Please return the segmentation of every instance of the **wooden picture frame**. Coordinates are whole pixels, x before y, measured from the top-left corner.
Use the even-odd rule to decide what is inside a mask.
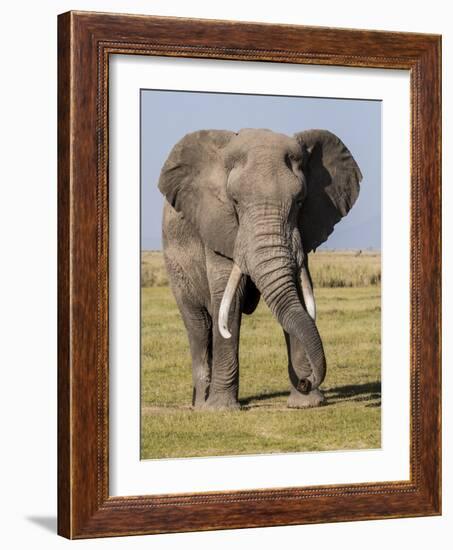
[[[251,527],[436,515],[441,514],[441,255],[441,119],[441,38],[436,35],[341,29],[82,12],[69,12],[58,17],[58,334],[58,533],[65,537],[78,538]],[[108,440],[109,385],[108,236],[108,112],[109,58],[111,54],[205,58],[410,70],[411,119],[410,382],[410,480],[360,484],[165,495],[122,497],[109,497]]]

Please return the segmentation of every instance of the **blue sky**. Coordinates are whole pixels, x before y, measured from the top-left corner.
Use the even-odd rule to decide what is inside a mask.
[[[145,250],[161,248],[161,228],[163,197],[157,187],[160,171],[173,145],[187,133],[202,129],[223,129],[237,131],[243,128],[266,128],[290,135],[309,128],[324,128],[334,133],[343,140],[360,166],[363,176],[360,195],[349,215],[337,224],[334,232],[321,248],[336,249],[381,249],[381,102],[366,100],[210,93],[151,90],[141,90],[141,247]]]

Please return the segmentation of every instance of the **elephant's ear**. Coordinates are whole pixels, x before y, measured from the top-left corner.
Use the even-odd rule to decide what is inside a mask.
[[[350,152],[341,140],[334,134],[326,130],[313,129],[295,134],[301,145],[309,153],[304,171],[307,179],[308,192],[299,216],[299,226],[304,247],[306,253],[314,250],[325,241],[332,232],[336,223],[348,213],[358,197],[362,175],[358,166]]]
[[[234,132],[218,130],[203,130],[188,134],[174,146],[162,169],[158,185],[160,190],[165,196],[168,202],[179,212],[196,228],[204,242],[212,249],[232,259],[234,246],[238,225],[233,205],[227,195],[226,190],[227,175],[224,164],[223,151],[235,134]]]

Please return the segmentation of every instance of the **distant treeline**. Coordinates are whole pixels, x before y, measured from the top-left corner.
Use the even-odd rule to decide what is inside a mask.
[[[309,266],[314,286],[331,288],[342,287],[364,287],[381,285],[381,256],[379,252],[369,251],[319,251],[309,256]],[[168,286],[168,279],[161,251],[142,251],[141,260],[141,287],[156,287]]]

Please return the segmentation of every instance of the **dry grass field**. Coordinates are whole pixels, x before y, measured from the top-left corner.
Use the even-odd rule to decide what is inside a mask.
[[[310,255],[310,270],[315,288],[331,288],[360,287],[380,285],[381,275],[381,258],[380,253],[364,251],[337,251],[333,252],[320,251]],[[141,287],[161,287],[169,285],[161,251],[143,251],[141,263]]]
[[[141,457],[149,458],[203,456],[374,448],[380,447],[380,253],[318,252],[311,256],[310,270],[314,281],[318,315],[317,323],[325,348],[329,372],[322,386],[328,403],[320,408],[304,410],[286,409],[288,388],[286,349],[281,328],[262,301],[253,316],[244,316],[241,332],[240,369],[240,401],[243,409],[238,412],[197,412],[190,409],[192,395],[190,357],[186,333],[167,281],[161,252],[143,252],[142,257],[142,365],[141,406],[142,410]]]

